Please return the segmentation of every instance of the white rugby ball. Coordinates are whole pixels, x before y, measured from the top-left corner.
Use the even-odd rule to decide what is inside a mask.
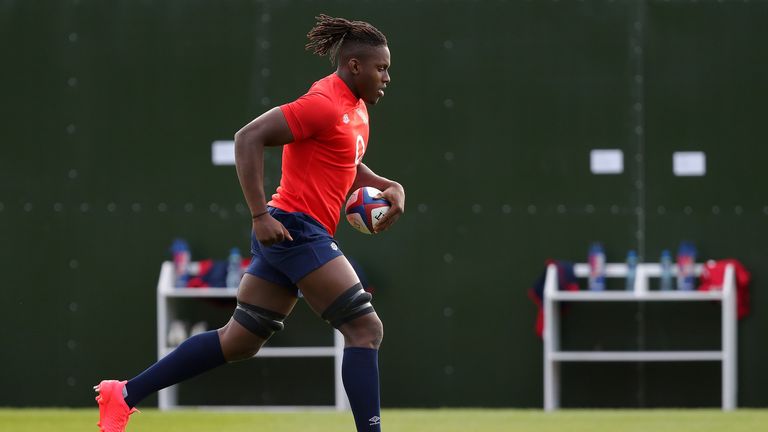
[[[391,207],[391,203],[385,199],[381,198],[373,198],[382,192],[374,187],[361,187],[353,192],[347,200],[345,208],[346,219],[352,226],[356,230],[366,234],[375,234],[374,229],[378,222]]]

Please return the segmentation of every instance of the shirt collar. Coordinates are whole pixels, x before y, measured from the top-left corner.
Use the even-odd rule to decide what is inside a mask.
[[[340,77],[336,72],[334,72],[331,79],[333,79],[336,83],[336,85],[342,88],[341,92],[347,100],[354,104],[358,104],[361,98],[357,98],[349,87]]]

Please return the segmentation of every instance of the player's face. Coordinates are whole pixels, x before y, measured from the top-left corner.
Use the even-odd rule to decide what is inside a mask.
[[[378,47],[371,47],[369,52],[360,63],[359,73],[356,76],[356,85],[358,95],[366,102],[370,104],[376,104],[380,98],[384,96],[384,90],[390,81],[389,69],[390,63],[390,52],[387,46],[380,46]]]

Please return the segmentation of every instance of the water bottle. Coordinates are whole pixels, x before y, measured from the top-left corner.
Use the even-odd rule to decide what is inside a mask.
[[[226,288],[235,288],[239,287],[240,281],[242,277],[242,259],[238,248],[232,248],[229,255],[228,262],[226,281]]]
[[[637,254],[635,250],[629,250],[627,256],[626,260],[627,268],[626,287],[625,287],[627,291],[633,291],[635,286],[636,275],[638,260]]]
[[[605,290],[605,254],[602,246],[599,242],[595,242],[590,247],[588,257],[589,270],[588,289],[592,291],[601,291]]]
[[[673,277],[672,272],[672,258],[671,254],[669,250],[666,249],[661,252],[660,265],[660,291],[669,291],[673,289],[672,281]]]
[[[187,242],[183,239],[178,238],[173,241],[171,248],[174,266],[174,286],[180,288],[186,287],[189,275],[188,274],[188,268],[190,261],[191,254]]]
[[[678,253],[677,258],[678,271],[677,278],[677,289],[683,291],[691,291],[695,289],[694,265],[696,252],[695,246],[689,242],[681,242]]]

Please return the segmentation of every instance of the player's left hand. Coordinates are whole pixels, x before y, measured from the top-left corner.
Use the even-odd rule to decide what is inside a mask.
[[[390,186],[385,189],[374,198],[383,198],[389,201],[391,205],[389,210],[385,213],[375,226],[373,230],[377,233],[385,231],[395,223],[404,212],[405,206],[405,194],[403,186],[396,182],[392,182]]]

